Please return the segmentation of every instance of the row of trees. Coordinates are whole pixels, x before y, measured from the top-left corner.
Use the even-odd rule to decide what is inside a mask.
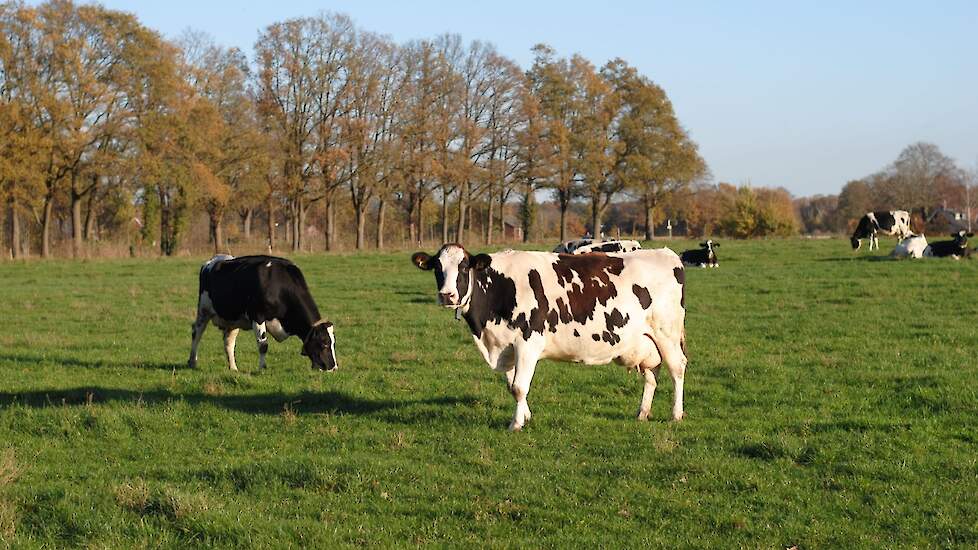
[[[190,32],[171,44],[131,15],[68,0],[51,0],[33,7],[17,2],[0,3],[0,190],[11,253],[17,257],[30,245],[50,257],[53,240],[69,230],[72,253],[82,255],[89,240],[129,237],[154,243],[163,255],[174,254],[193,219],[205,216],[215,251],[224,251],[228,222],[250,239],[256,219],[264,221],[267,243],[276,244],[280,221],[293,250],[307,248],[308,226],[321,226],[326,249],[335,248],[341,220],[350,219],[357,249],[367,246],[369,220],[376,248],[383,248],[390,216],[412,242],[423,240],[434,203],[442,240],[466,236],[478,214],[484,242],[490,243],[503,224],[507,204],[518,202],[523,238],[533,237],[538,197],[552,194],[560,209],[560,239],[567,238],[567,211],[576,200],[588,203],[592,228],[599,228],[612,200],[627,194],[641,202],[648,234],[664,201],[706,175],[706,165],[677,119],[664,91],[619,58],[599,68],[580,56],[561,58],[547,46],[536,46],[534,65],[525,71],[484,42],[465,43],[455,34],[398,45],[386,37],[357,28],[346,16],[330,14],[275,23],[260,32],[252,61],[236,49],[218,46],[204,36]]]

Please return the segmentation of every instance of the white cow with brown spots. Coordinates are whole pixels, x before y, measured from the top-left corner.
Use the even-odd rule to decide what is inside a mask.
[[[471,255],[460,244],[446,244],[433,256],[418,251],[411,260],[420,269],[434,271],[440,305],[455,310],[467,323],[477,347],[490,367],[504,374],[517,406],[509,429],[520,430],[532,416],[526,399],[538,360],[553,359],[594,365],[614,362],[641,370],[646,382],[638,414],[640,421],[648,418],[656,386],[656,376],[664,359],[676,387],[672,415],[675,420],[683,419],[683,381],[686,367],[684,317],[685,274],[678,256],[669,249],[643,250],[628,253],[575,255],[516,251]]]

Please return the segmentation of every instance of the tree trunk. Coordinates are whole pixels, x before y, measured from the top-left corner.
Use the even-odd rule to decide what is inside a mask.
[[[566,215],[568,207],[567,202],[560,198],[560,238],[560,242],[566,241]]]
[[[499,202],[496,222],[499,232],[501,241],[505,241],[505,211],[506,193],[500,190],[499,198]],[[492,219],[489,223],[493,223]]]
[[[644,203],[645,211],[645,240],[654,240],[654,231],[653,208],[652,202],[649,197],[645,197]]]
[[[523,204],[521,208],[521,218],[523,231],[522,242],[528,242],[532,233],[536,207],[535,206],[535,200],[533,186],[528,183],[523,195]],[[503,227],[503,236],[505,239],[505,230]],[[499,214],[502,218],[502,213]]]
[[[167,205],[161,195],[160,216],[160,249],[161,255],[170,256],[170,218],[171,214],[169,205]]]
[[[292,244],[292,251],[295,252],[301,250],[301,231],[300,227],[301,223],[299,219],[299,214],[301,207],[301,203],[299,198],[294,198],[290,203],[290,220]]]
[[[412,245],[417,242],[420,242],[420,238],[418,234],[418,229],[415,224],[416,198],[412,195],[409,199],[407,213],[407,224],[409,227],[409,235]]]
[[[365,205],[361,205],[357,206],[355,205],[354,209],[356,226],[356,249],[361,250],[365,247],[365,226],[366,218]]]
[[[45,197],[43,208],[42,227],[42,258],[49,259],[51,255],[50,244],[50,229],[52,221],[53,204],[54,200],[53,196],[50,195]]]
[[[11,199],[10,205],[11,227],[11,252],[13,258],[19,258],[22,256],[19,214],[18,214],[15,200]]]
[[[460,243],[464,243],[466,234],[465,232],[466,216],[468,204],[468,183],[466,183],[459,189],[458,206],[458,213],[456,223],[456,241]]]
[[[227,249],[224,245],[222,222],[221,218],[223,217],[220,213],[214,212],[209,215],[210,219],[211,235],[214,245],[214,253],[218,254],[223,252]]]
[[[306,221],[306,217],[309,209],[309,205],[304,203],[300,198],[298,203],[297,212],[297,221],[296,230],[297,240],[299,244],[297,250],[302,251],[306,249],[305,235]]]
[[[325,201],[325,250],[330,251],[334,249],[335,233],[335,228],[334,224],[335,216],[335,207],[333,199],[331,196],[326,196]]]
[[[442,237],[442,243],[446,243],[449,242],[448,219],[448,193],[446,188],[442,195],[441,221]]]
[[[267,236],[268,242],[267,244],[269,253],[273,252],[275,241],[275,213],[273,197],[270,192],[267,201]]]
[[[494,197],[490,194],[488,198],[486,222],[485,241],[487,245],[491,245],[493,240],[494,221]]]
[[[89,199],[87,207],[85,225],[85,240],[92,241],[97,239],[97,222],[96,193],[94,187],[89,194]]]
[[[247,208],[244,215],[243,222],[243,236],[246,241],[250,241],[251,237],[251,228],[253,217],[253,208]]]
[[[423,201],[419,194],[416,205],[417,230],[417,241],[420,247],[423,243],[424,238],[423,211]]]
[[[596,240],[601,237],[601,226],[600,221],[601,215],[600,211],[599,198],[593,198],[591,208],[592,219],[591,222],[592,234]]]
[[[71,178],[71,185],[69,194],[70,198],[70,203],[72,230],[72,255],[76,258],[80,257],[81,253],[83,233],[81,211],[81,203],[83,196],[77,189],[77,178],[76,174],[72,173]]]
[[[384,228],[386,205],[386,200],[382,198],[379,202],[378,211],[376,243],[377,250],[383,249],[384,245]]]

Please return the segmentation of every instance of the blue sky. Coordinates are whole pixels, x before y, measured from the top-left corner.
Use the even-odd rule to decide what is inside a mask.
[[[796,195],[837,192],[848,181],[868,174],[893,161],[904,146],[920,140],[933,142],[962,166],[974,169],[978,158],[978,1],[911,2],[898,1],[646,2],[515,1],[473,2],[423,0],[391,2],[369,0],[321,2],[282,0],[273,2],[103,0],[104,6],[136,13],[145,24],[172,38],[188,27],[205,31],[221,43],[250,51],[260,29],[270,23],[297,16],[314,15],[325,10],[346,13],[362,28],[390,35],[398,42],[450,32],[494,43],[500,51],[525,67],[531,62],[530,48],[539,41],[553,46],[561,55],[581,54],[598,64],[620,56],[666,89],[681,120],[698,144],[717,181],[786,187]]]

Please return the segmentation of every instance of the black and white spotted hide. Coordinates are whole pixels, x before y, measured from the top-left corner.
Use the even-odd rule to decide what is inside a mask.
[[[912,234],[910,226],[910,214],[906,211],[899,210],[897,211],[879,211],[866,213],[860,220],[851,238],[851,245],[854,250],[858,250],[861,245],[861,239],[868,238],[870,243],[869,250],[879,249],[878,233],[882,233],[902,239]]]

